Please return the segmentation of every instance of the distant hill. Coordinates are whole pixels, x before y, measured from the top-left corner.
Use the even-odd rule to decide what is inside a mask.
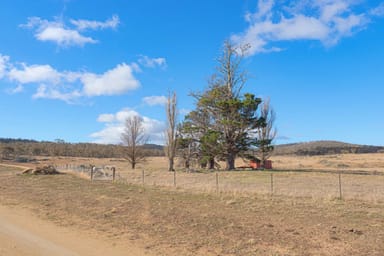
[[[145,144],[144,143],[143,148],[151,150],[164,150],[164,146],[155,144]]]
[[[26,155],[31,156],[60,156],[83,157],[113,158],[122,158],[126,156],[126,148],[121,145],[110,145],[90,143],[68,143],[62,140],[58,139],[54,142],[44,141],[40,141],[25,139],[0,138],[0,159],[11,159]],[[147,156],[164,156],[165,153],[162,145],[146,144],[142,146]]]
[[[18,139],[12,138],[0,138],[0,143],[35,143],[39,141],[29,139],[25,139],[17,138]]]
[[[357,153],[375,153],[384,152],[384,147],[380,146],[363,145],[353,144],[336,141],[325,141],[318,141],[299,143],[276,145],[274,153],[276,155],[323,155],[334,154]]]

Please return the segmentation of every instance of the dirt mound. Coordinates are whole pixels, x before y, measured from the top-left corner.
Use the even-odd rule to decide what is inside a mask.
[[[50,165],[48,165],[44,166],[37,167],[34,169],[28,169],[23,171],[23,174],[43,175],[49,175],[60,174],[60,172],[58,172],[54,166]]]

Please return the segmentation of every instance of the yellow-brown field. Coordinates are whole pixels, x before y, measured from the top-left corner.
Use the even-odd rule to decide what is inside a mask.
[[[360,199],[372,201],[384,201],[384,154],[342,154],[338,155],[312,156],[272,156],[274,170],[270,171],[262,170],[224,171],[192,170],[188,172],[178,163],[176,174],[167,171],[167,159],[163,157],[149,157],[146,162],[137,165],[136,169],[132,170],[129,163],[122,159],[100,159],[78,158],[48,158],[38,164],[48,163],[57,165],[63,170],[75,170],[80,165],[85,166],[94,165],[99,167],[106,166],[115,166],[118,180],[125,183],[172,187],[194,191],[239,193],[244,194],[250,193],[282,195],[288,196],[332,199],[341,197],[345,199]],[[248,165],[239,158],[235,165],[240,166]],[[223,168],[224,163],[220,163]]]
[[[127,162],[120,159],[56,158],[42,159],[33,165],[55,164],[62,170],[73,172],[77,175],[18,175],[22,170],[0,163],[0,205],[18,211],[27,211],[23,218],[28,219],[29,214],[60,227],[70,227],[69,234],[86,234],[91,238],[100,239],[111,253],[106,255],[226,255],[364,255],[383,255],[384,223],[384,175],[348,174],[358,171],[383,173],[382,154],[368,155],[344,155],[317,157],[274,157],[275,171],[203,171],[187,172],[179,166],[176,173],[167,171],[167,162],[165,158],[150,158],[135,170],[131,170]],[[90,181],[87,172],[79,172],[78,166],[86,166],[92,164],[98,166],[116,166],[119,181],[112,184],[110,175],[106,180]],[[329,164],[336,165],[343,163],[350,167],[336,168]],[[128,251],[120,248],[131,246]],[[99,249],[95,255],[103,255]],[[11,253],[15,245],[8,248]],[[237,165],[244,165],[239,159]]]

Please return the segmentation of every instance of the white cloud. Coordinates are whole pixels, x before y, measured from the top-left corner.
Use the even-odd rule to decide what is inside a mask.
[[[75,99],[79,98],[82,96],[80,92],[76,90],[67,92],[64,92],[58,89],[47,86],[43,84],[38,87],[37,91],[32,97],[32,98],[37,99],[42,98],[49,99],[60,100],[64,101],[68,103],[73,103]]]
[[[370,13],[372,14],[370,15],[379,16],[384,16],[384,3],[381,3],[380,5],[373,9],[372,9]]]
[[[10,59],[9,56],[5,56],[1,54],[0,55],[0,79],[4,77],[6,73],[9,60]]]
[[[111,18],[104,22],[97,21],[83,20],[70,20],[70,23],[76,27],[67,27],[63,20],[48,21],[39,17],[32,17],[28,18],[28,22],[19,26],[30,29],[35,29],[35,38],[40,41],[48,41],[53,42],[63,47],[76,46],[83,46],[89,43],[93,44],[98,42],[98,41],[88,36],[83,35],[81,32],[87,29],[94,29],[92,30],[111,28],[115,28],[119,25],[119,20],[118,16],[114,16]]]
[[[104,128],[99,131],[93,133],[89,136],[95,139],[92,141],[96,143],[109,144],[117,144],[121,143],[121,134],[123,133],[125,125],[125,121],[130,117],[135,116],[141,116],[143,121],[143,127],[145,132],[149,137],[151,143],[163,144],[163,133],[165,129],[165,125],[164,122],[154,119],[148,117],[142,116],[137,112],[128,108],[126,108],[121,110],[114,114],[109,113],[99,115],[97,121],[105,123]]]
[[[7,79],[18,87],[7,91],[13,94],[20,92],[25,88],[23,85],[29,84],[29,88],[36,88],[36,92],[31,96],[36,99],[43,99],[41,98],[62,100],[68,103],[72,103],[85,97],[108,96],[121,95],[138,88],[142,85],[134,74],[142,72],[138,64],[134,63],[128,64],[124,63],[118,64],[114,67],[102,73],[97,73],[86,71],[61,71],[56,69],[50,65],[46,64],[34,64],[30,65],[26,63],[11,63],[9,57],[0,54],[0,79]],[[164,105],[166,101],[166,96],[152,96],[143,98],[143,102],[149,105]]]
[[[8,74],[9,79],[16,81],[21,84],[34,83],[39,83],[43,82],[55,84],[59,83],[61,78],[61,74],[49,65],[33,65],[29,66],[22,62],[21,68],[12,67]]]
[[[184,116],[190,114],[191,110],[190,109],[186,109],[184,108],[179,110],[179,114],[183,115]]]
[[[150,106],[161,105],[165,105],[167,102],[167,97],[163,96],[147,96],[149,97],[144,97],[142,100],[144,103]]]
[[[114,120],[117,122],[121,123],[125,123],[125,122],[128,118],[136,116],[140,116],[139,113],[131,109],[127,108],[125,108],[115,114],[115,116]]]
[[[93,44],[98,42],[90,37],[88,37],[82,36],[78,31],[62,28],[64,27],[46,27],[40,31],[35,34],[35,36],[38,40],[43,41],[51,41],[56,43],[61,46],[71,46],[76,45],[83,46],[88,43],[92,43]]]
[[[303,0],[293,1],[258,0],[257,12],[245,14],[245,19],[249,24],[248,28],[242,33],[236,34],[231,37],[232,41],[237,44],[248,44],[251,46],[249,54],[254,54],[264,52],[279,51],[283,50],[273,44],[276,42],[302,40],[313,40],[321,42],[324,46],[331,46],[336,44],[343,38],[351,35],[363,29],[370,21],[374,13],[378,14],[382,12],[382,5],[372,10],[371,13],[362,11],[354,11],[359,2],[342,0],[310,1]]]
[[[112,114],[103,114],[99,115],[99,116],[97,120],[99,122],[104,122],[108,123],[109,122],[113,122],[114,120],[114,115]]]
[[[20,92],[25,87],[21,86],[29,83],[30,87],[37,86],[37,91],[33,94],[33,98],[38,99],[44,98],[62,100],[68,103],[72,103],[76,100],[82,97],[87,97],[111,95],[121,95],[131,90],[135,90],[140,86],[140,82],[135,78],[134,73],[140,71],[137,64],[128,65],[124,63],[117,65],[116,67],[106,71],[102,74],[98,74],[90,72],[59,71],[49,65],[29,65],[25,63],[18,64],[14,64],[9,61],[9,57],[0,54],[0,79],[7,79],[17,85],[16,89],[7,90],[13,94]]]
[[[86,20],[82,19],[78,20],[71,19],[70,21],[77,29],[81,31],[89,29],[95,30],[102,29],[110,28],[114,29],[119,25],[120,21],[118,16],[117,15],[113,15],[112,18],[109,19],[103,22],[91,20]]]
[[[153,68],[157,67],[166,68],[167,64],[166,63],[166,59],[164,58],[151,58],[147,56],[141,56],[138,61],[139,63],[145,67]]]
[[[122,94],[128,91],[137,89],[140,85],[140,82],[135,78],[133,74],[134,68],[124,63],[118,65],[113,69],[108,71],[101,75],[96,74],[92,73],[86,73],[81,76],[81,80],[84,85],[84,94],[88,96],[113,95],[117,95]]]
[[[10,94],[15,94],[20,93],[24,91],[24,87],[21,85],[19,85],[14,88],[8,90],[6,91]]]
[[[94,43],[98,42],[90,37],[83,36],[77,30],[68,28],[65,25],[62,21],[50,21],[42,19],[38,17],[29,17],[27,23],[19,26],[31,29],[35,29],[35,38],[41,41],[50,41],[55,43],[61,46],[73,46],[75,45],[82,46],[88,43]]]
[[[104,144],[119,144],[122,142],[121,139],[121,134],[122,134],[124,130],[124,126],[115,124],[111,125],[106,125],[106,127],[99,131],[91,134],[90,137],[93,138],[93,143]]]

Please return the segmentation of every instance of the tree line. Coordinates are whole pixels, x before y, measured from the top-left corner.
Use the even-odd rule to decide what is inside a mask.
[[[34,156],[54,156],[77,157],[104,158],[124,158],[126,155],[126,147],[122,145],[107,145],[91,143],[68,143],[61,140],[57,140],[54,142],[43,141],[41,142],[33,140],[0,138],[0,158],[5,159],[12,160],[20,158],[30,158]],[[140,148],[146,156],[164,156],[165,154],[162,146],[147,144],[149,145],[141,145]]]

